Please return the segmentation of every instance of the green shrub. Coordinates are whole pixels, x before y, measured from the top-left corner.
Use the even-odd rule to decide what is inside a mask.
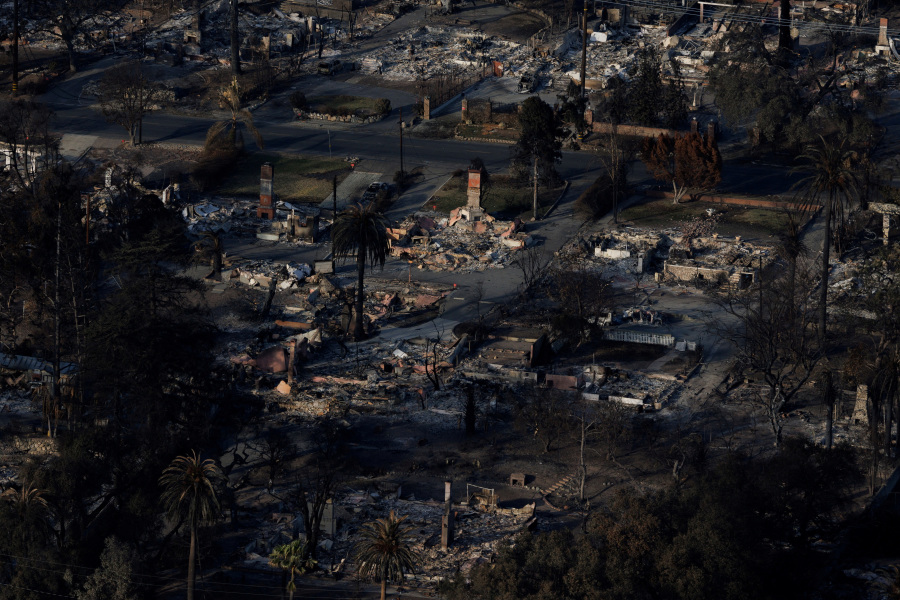
[[[591,220],[600,218],[613,209],[613,202],[612,181],[608,174],[604,174],[597,178],[593,184],[579,196],[574,205],[574,211],[579,218],[585,220]]]
[[[308,103],[305,94],[301,92],[297,91],[291,94],[289,98],[290,103],[293,108],[302,111],[308,109]]]
[[[385,98],[380,98],[375,104],[375,113],[381,115],[388,114],[391,110],[391,104],[390,100]]]

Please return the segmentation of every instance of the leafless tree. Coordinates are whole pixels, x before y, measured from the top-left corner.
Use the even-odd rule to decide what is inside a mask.
[[[515,257],[511,262],[514,266],[522,271],[522,294],[527,295],[530,291],[533,285],[544,273],[549,261],[544,251],[537,246],[532,246],[516,252]]]
[[[749,291],[728,293],[718,299],[718,307],[733,318],[728,320],[718,319],[711,320],[711,327],[722,338],[734,344],[737,354],[739,368],[749,375],[761,378],[762,384],[748,389],[747,399],[763,409],[774,434],[776,447],[781,445],[784,407],[792,401],[809,380],[821,357],[820,347],[816,337],[814,307],[810,300],[814,286],[810,273],[804,273],[795,284],[793,297],[787,292],[788,284],[784,279],[767,280],[760,274],[757,284]]]
[[[280,469],[284,463],[292,458],[296,451],[295,445],[291,442],[289,437],[280,429],[269,429],[262,437],[254,447],[265,467],[267,468],[269,481],[274,483]]]
[[[30,188],[38,171],[56,163],[58,148],[58,138],[51,133],[50,124],[52,112],[45,106],[23,98],[13,100],[0,100],[0,141],[10,160],[8,175],[23,189]]]
[[[535,439],[540,441],[543,452],[548,453],[553,449],[553,445],[564,437],[571,429],[570,414],[568,409],[569,399],[566,393],[558,390],[530,387],[517,390],[513,399],[516,407],[516,423],[519,429],[527,433],[531,433]]]
[[[325,419],[320,421],[302,464],[293,477],[287,493],[280,495],[273,492],[272,495],[286,503],[291,509],[300,514],[303,521],[307,542],[307,554],[304,558],[314,558],[318,544],[321,526],[326,506],[332,499],[344,469],[346,432],[336,420]]]
[[[439,349],[444,333],[444,328],[438,328],[437,324],[433,322],[435,330],[435,337],[430,339],[426,339],[425,364],[425,374],[427,378],[431,383],[435,391],[441,390],[442,379],[438,371],[439,363],[443,361],[439,354]]]
[[[107,70],[100,82],[98,97],[102,112],[109,122],[120,125],[127,131],[131,145],[142,142],[142,125],[144,116],[151,110],[159,94],[159,89],[148,78],[140,61],[135,60],[119,64]]]
[[[66,46],[69,63],[69,70],[73,72],[77,71],[77,58],[75,46],[80,38],[89,43],[93,42],[89,37],[90,31],[104,22],[107,28],[110,20],[119,15],[126,4],[125,0],[81,0],[74,2],[67,0],[34,0],[29,4],[35,28],[60,39]]]
[[[590,339],[593,333],[599,331],[602,314],[611,310],[611,286],[609,281],[583,261],[566,261],[553,268],[550,279],[549,292],[551,298],[558,302],[559,307],[554,324],[563,334],[573,336],[579,346]]]
[[[338,479],[334,464],[321,455],[313,455],[295,477],[293,482],[293,486],[286,500],[291,507],[301,515],[307,540],[307,558],[314,558],[318,544],[321,525],[327,503],[332,500]]]
[[[637,150],[633,145],[629,145],[618,132],[618,125],[614,122],[610,122],[610,129],[608,133],[602,135],[598,149],[598,158],[611,183],[610,190],[613,203],[612,213],[614,223],[618,223],[619,202],[627,197],[627,180],[631,165],[637,156]]]

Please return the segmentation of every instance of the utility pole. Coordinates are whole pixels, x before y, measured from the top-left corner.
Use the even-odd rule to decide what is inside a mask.
[[[17,96],[18,90],[19,71],[18,64],[19,28],[19,0],[13,0],[13,32],[12,55],[12,68],[13,72],[12,89],[12,94]]]
[[[533,185],[533,216],[532,220],[534,221],[538,220],[538,157],[536,153],[534,156]]]
[[[60,312],[61,308],[60,291],[61,245],[61,221],[62,203],[58,199],[57,206],[56,258],[55,273],[54,320],[54,338],[55,346],[52,384],[51,389],[52,404],[48,409],[48,437],[53,437],[52,420],[52,414],[60,404],[60,362],[61,347]]]
[[[586,93],[586,59],[587,37],[587,27],[588,13],[587,0],[585,0],[584,5],[582,22],[583,30],[583,45],[582,50],[581,71],[580,75],[581,79],[581,96],[584,100]]]
[[[401,186],[405,179],[405,174],[403,156],[403,130],[402,107],[399,110],[399,122],[400,144],[400,162]]]
[[[86,248],[89,247],[90,241],[90,221],[91,209],[90,194],[85,194],[86,208],[85,226]]]
[[[333,178],[333,219],[336,219],[337,215],[337,180],[336,175]]]
[[[142,57],[138,65],[140,82],[139,93],[139,108],[138,131],[138,145],[142,145],[142,129],[144,113],[144,109],[145,81],[143,72]]]

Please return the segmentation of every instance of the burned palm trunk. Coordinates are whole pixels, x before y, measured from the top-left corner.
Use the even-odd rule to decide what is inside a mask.
[[[241,74],[240,57],[240,42],[238,24],[238,0],[231,0],[231,11],[230,36],[231,52],[232,74],[236,76]]]
[[[444,514],[442,515],[441,538],[441,549],[447,549],[453,543],[455,522],[454,524],[454,514],[452,510],[452,504],[449,500],[445,502]]]
[[[475,391],[473,386],[468,386],[466,389],[466,400],[464,420],[465,422],[467,436],[474,436],[476,429],[477,412]]]

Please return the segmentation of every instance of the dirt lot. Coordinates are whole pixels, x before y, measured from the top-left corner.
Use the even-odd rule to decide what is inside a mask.
[[[656,228],[674,227],[697,217],[706,215],[709,209],[722,216],[714,233],[724,236],[731,237],[739,235],[748,240],[765,241],[773,239],[786,229],[787,218],[784,212],[779,210],[744,207],[699,201],[687,201],[676,205],[669,199],[647,199],[620,212],[620,221],[637,227]]]
[[[443,25],[453,25],[465,22],[467,26],[480,30],[487,36],[496,36],[520,43],[525,43],[533,35],[547,25],[540,17],[496,4],[489,4],[482,2],[463,3],[452,15],[432,17],[433,22]]]

